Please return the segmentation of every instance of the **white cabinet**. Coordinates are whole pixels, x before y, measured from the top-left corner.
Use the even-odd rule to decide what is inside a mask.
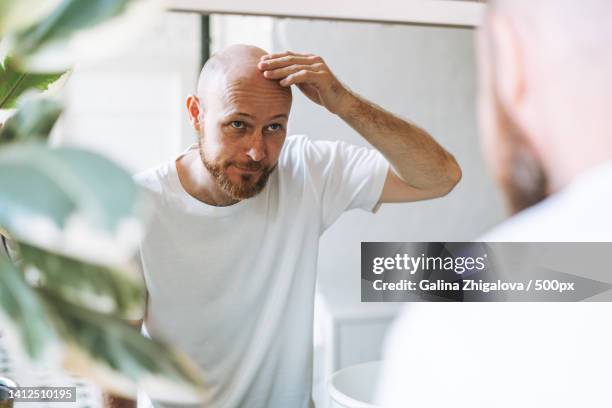
[[[329,398],[327,390],[327,383],[331,375],[340,369],[357,364],[381,359],[383,342],[387,331],[401,304],[389,303],[354,303],[337,292],[333,297],[318,292],[315,305],[315,343],[313,396],[317,408],[325,408],[329,406]]]

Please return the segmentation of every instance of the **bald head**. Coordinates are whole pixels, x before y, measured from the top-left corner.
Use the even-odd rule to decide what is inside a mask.
[[[187,107],[190,119],[198,138],[200,157],[206,171],[195,172],[201,178],[200,185],[206,186],[207,199],[224,205],[252,197],[262,191],[276,166],[286,137],[292,98],[290,88],[281,86],[278,80],[265,78],[257,64],[267,52],[257,47],[245,45],[235,45],[219,51],[209,59],[202,70],[198,85],[198,96],[190,95],[187,99]]]
[[[285,94],[291,95],[291,89],[279,86],[278,81],[274,81],[266,79],[257,67],[261,57],[268,54],[268,52],[258,47],[242,44],[238,44],[227,47],[212,55],[205,64],[201,71],[198,82],[198,94],[205,110],[207,105],[207,98],[232,83],[253,84],[267,88],[277,90]]]
[[[612,103],[612,25],[612,0],[491,0],[483,27],[480,31],[480,118],[485,150],[500,183],[507,186],[508,196],[517,196],[515,210],[532,205],[546,196],[567,186],[581,173],[598,164],[612,159],[612,117],[609,113],[609,107]]]
[[[593,85],[603,92],[602,87],[612,86],[612,79],[609,73],[612,66],[612,0],[492,0],[488,15],[489,21],[497,16],[502,16],[510,20],[515,33],[519,37],[524,55],[529,63],[541,65],[532,69],[544,70],[546,77],[551,78],[578,81],[580,87]]]

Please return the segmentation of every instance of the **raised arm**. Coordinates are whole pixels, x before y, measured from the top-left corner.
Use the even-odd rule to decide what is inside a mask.
[[[281,85],[286,86],[296,85],[309,99],[325,107],[331,112],[339,116],[384,155],[391,165],[381,197],[379,202],[404,202],[428,199],[442,196],[451,191],[461,178],[461,170],[454,157],[439,144],[423,129],[387,111],[352,92],[336,78],[321,57],[315,55],[287,52],[262,57],[259,67],[267,78],[279,80]]]
[[[348,91],[338,115],[383,154],[392,166],[387,177],[380,202],[402,202],[422,200],[442,196],[451,191],[461,178],[461,171],[454,157],[441,146],[423,129],[386,111],[352,92]]]

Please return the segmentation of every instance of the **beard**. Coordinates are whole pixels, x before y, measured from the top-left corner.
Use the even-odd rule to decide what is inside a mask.
[[[254,197],[264,189],[268,181],[270,175],[276,167],[276,165],[271,167],[263,166],[260,162],[250,161],[243,163],[238,163],[233,161],[213,162],[206,157],[204,151],[202,138],[200,136],[198,143],[200,156],[204,166],[214,178],[219,188],[234,200],[242,200]],[[227,169],[233,165],[239,165],[240,168],[248,170],[260,171],[259,178],[257,174],[241,174],[239,183],[231,181],[227,173]]]
[[[498,138],[496,159],[500,160],[497,178],[509,206],[512,214],[520,212],[544,200],[548,195],[549,180],[542,163],[529,144],[525,133],[521,128],[510,116],[504,108],[498,98],[495,98],[495,109],[498,122],[498,131],[500,135]]]

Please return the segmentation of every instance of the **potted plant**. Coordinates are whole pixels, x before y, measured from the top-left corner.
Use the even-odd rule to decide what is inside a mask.
[[[58,101],[45,96],[27,97],[31,90],[42,91],[66,76],[69,68],[56,62],[66,62],[66,51],[78,35],[100,27],[109,30],[108,23],[134,11],[140,1],[120,0],[0,0],[0,36],[5,54],[0,62],[0,109],[8,116],[0,129],[0,232],[2,239],[0,250],[0,331],[15,356],[64,368],[94,380],[106,390],[123,396],[134,397],[139,386],[154,398],[191,401],[202,395],[202,384],[195,370],[178,353],[167,346],[144,337],[126,322],[141,313],[146,299],[143,279],[130,263],[142,232],[146,213],[146,198],[126,171],[96,153],[69,147],[49,146],[48,137],[63,108]]]

